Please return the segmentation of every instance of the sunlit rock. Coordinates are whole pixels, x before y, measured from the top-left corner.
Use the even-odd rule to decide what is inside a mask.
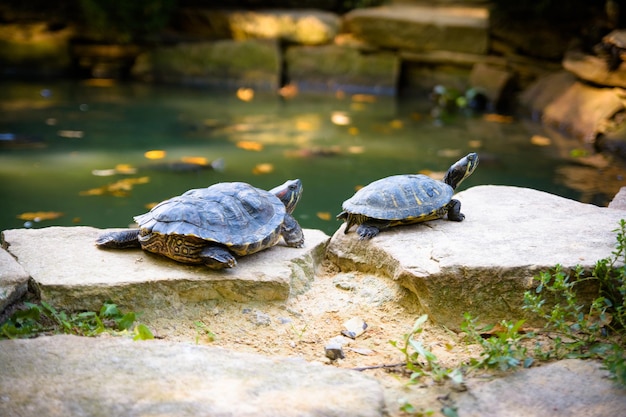
[[[486,53],[488,49],[489,10],[485,7],[449,7],[411,6],[400,5],[370,8],[356,9],[346,14],[345,18],[348,29],[357,37],[371,44],[387,48],[416,51],[423,51],[442,50],[482,54]]]
[[[272,41],[252,40],[242,41],[222,40],[213,42],[188,43],[171,46],[161,46],[140,55],[132,69],[132,73],[135,78],[145,81],[150,81],[196,85],[230,86],[234,88],[242,87],[250,87],[274,91],[278,89],[280,74],[280,53],[277,43]]]
[[[344,225],[332,236],[327,253],[328,257],[344,271],[358,270],[391,277],[416,295],[422,309],[433,321],[457,329],[467,311],[486,323],[494,323],[504,319],[516,319],[525,316],[522,308],[524,291],[534,287],[533,276],[560,263],[567,270],[579,265],[590,270],[598,260],[610,256],[616,245],[615,229],[626,215],[625,211],[593,206],[531,189],[503,186],[476,186],[456,195],[462,204],[462,212],[467,216],[462,223],[440,220],[409,226],[401,226],[383,231],[370,241],[361,241],[353,231],[344,234]]]
[[[22,297],[27,291],[29,276],[27,272],[23,268],[6,250],[0,248],[0,314],[7,307]]]
[[[606,60],[599,57],[582,53],[582,52],[573,51],[566,54],[563,60],[563,67],[570,72],[574,74],[580,79],[602,86],[609,86],[626,88],[626,64],[622,64],[622,66],[615,71],[609,71]]]
[[[180,11],[178,19],[181,30],[196,35],[216,39],[231,38],[236,40],[257,39],[275,39],[292,43],[310,45],[326,44],[331,42],[337,34],[341,24],[339,16],[333,13],[319,10],[257,10],[253,11],[245,10],[218,10],[184,9]]]
[[[599,133],[604,133],[614,116],[624,108],[621,92],[616,89],[597,88],[578,81],[575,76],[567,72],[558,72],[541,78],[526,90],[521,97],[521,102],[534,114],[541,117],[542,121],[549,126],[557,128],[560,132],[587,142],[593,142]]]
[[[139,342],[123,337],[101,337],[54,336],[23,340],[0,340],[0,360],[2,364],[0,414],[4,416],[90,416],[101,415],[133,417],[174,415],[180,417],[217,416],[264,417],[307,417],[324,416],[347,417],[382,417],[386,415],[383,386],[374,379],[359,372],[308,363],[301,359],[269,357],[197,345],[156,340]]]
[[[306,289],[322,259],[328,236],[317,230],[305,229],[305,247],[293,248],[279,244],[269,249],[241,258],[236,268],[225,271],[214,271],[202,266],[185,265],[138,249],[122,250],[100,250],[93,243],[102,230],[90,227],[49,227],[38,229],[17,229],[7,230],[2,233],[3,243],[32,279],[43,301],[72,310],[98,310],[104,301],[112,300],[123,308],[131,310],[181,308],[188,304],[218,299],[241,301],[262,301],[283,300]]]
[[[43,21],[39,23],[15,24],[0,24],[0,73],[11,73],[16,72],[31,75],[52,75],[64,73],[70,70],[71,60],[69,46],[70,40],[74,33],[73,28],[67,27],[56,28]]]

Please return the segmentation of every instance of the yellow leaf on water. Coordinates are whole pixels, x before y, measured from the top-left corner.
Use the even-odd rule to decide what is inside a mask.
[[[159,204],[159,202],[150,202],[152,203],[148,203],[144,205],[145,208],[149,210],[150,210],[155,207],[155,206]]]
[[[251,101],[254,97],[254,90],[250,88],[239,88],[236,93],[237,97],[241,100],[247,102]]]
[[[551,139],[544,136],[538,135],[533,135],[530,140],[532,145],[541,146],[549,146],[551,143]]]
[[[341,126],[349,125],[351,123],[351,119],[349,115],[344,112],[342,112],[336,111],[338,112],[333,112],[331,115],[331,122],[336,125]]]
[[[398,119],[395,119],[390,122],[390,126],[394,129],[401,129],[404,125],[403,121]]]
[[[81,131],[69,130],[59,130],[58,132],[57,130],[57,135],[61,137],[75,139],[79,139],[83,138],[85,132]]]
[[[120,174],[124,174],[129,175],[135,174],[138,170],[132,166],[128,164],[117,164],[115,167],[115,171]]]
[[[272,172],[273,172],[274,168],[273,164],[269,163],[262,163],[255,166],[252,171],[254,175],[268,174]]]
[[[491,122],[502,123],[512,123],[514,119],[513,118],[512,116],[509,116],[492,113],[488,113],[483,115],[483,120]]]
[[[352,126],[348,129],[348,133],[351,135],[355,136],[359,134],[359,129],[356,127]]]
[[[97,87],[111,87],[115,85],[116,84],[116,80],[112,79],[96,78],[90,78],[92,79],[87,79],[83,81],[82,82],[83,85]]]
[[[18,219],[30,221],[37,221],[35,222],[46,220],[50,220],[58,218],[65,214],[61,212],[48,212],[40,211],[38,212],[29,212],[23,213],[17,216]]]
[[[351,96],[352,100],[352,101],[364,103],[375,103],[377,99],[376,100],[376,96],[368,94],[355,94]]]
[[[198,165],[202,166],[206,166],[210,163],[206,157],[199,157],[195,156],[197,157],[183,157],[182,156],[181,161],[185,163]]]
[[[252,141],[238,141],[236,144],[237,147],[241,149],[252,151],[261,151],[263,148],[263,144],[258,142]]]
[[[327,221],[331,220],[332,216],[330,212],[317,212],[316,214],[319,219]]]
[[[144,157],[151,160],[162,159],[166,156],[166,151],[162,150],[152,150],[144,153]]]
[[[347,147],[347,151],[351,154],[361,154],[365,152],[365,150],[364,146],[355,145]]]

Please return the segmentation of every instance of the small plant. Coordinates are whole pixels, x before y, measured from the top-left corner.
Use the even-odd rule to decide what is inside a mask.
[[[479,329],[477,325],[477,318],[472,318],[470,314],[465,313],[463,322],[461,328],[465,332],[469,339],[478,344],[482,347],[481,359],[472,359],[471,366],[477,368],[483,367],[492,368],[497,368],[502,371],[504,371],[521,366],[528,368],[532,363],[534,359],[527,354],[527,349],[522,342],[526,339],[532,337],[532,334],[526,334],[519,332],[525,320],[520,320],[516,322],[501,320],[499,327],[503,330],[493,331],[496,325],[489,325]],[[491,334],[486,338],[482,337],[485,334]]]
[[[106,301],[98,312],[91,311],[75,313],[71,313],[57,310],[45,301],[42,301],[38,304],[28,302],[24,303],[25,309],[16,311],[7,321],[0,326],[0,338],[26,338],[33,337],[43,334],[56,334],[60,333],[84,336],[95,336],[104,332],[117,334],[126,333],[132,330],[135,340],[143,340],[155,338],[152,333],[144,324],[138,324],[133,328],[137,316],[134,312],[122,313],[115,304]]]
[[[616,248],[610,257],[598,261],[589,275],[579,265],[570,273],[563,270],[562,266],[558,265],[551,271],[541,273],[536,279],[539,283],[534,291],[527,291],[524,296],[524,308],[536,314],[546,322],[542,331],[552,339],[551,347],[538,345],[535,353],[544,359],[557,358],[601,358],[612,376],[622,384],[626,386],[626,354],[623,346],[626,338],[626,221],[622,219],[616,232],[617,242]],[[587,281],[592,281],[598,284],[598,295],[587,308],[579,299],[575,290],[576,286]],[[550,307],[547,306],[550,299]]]
[[[396,341],[388,342],[403,354],[406,361],[406,367],[411,372],[409,384],[416,384],[418,380],[427,375],[437,382],[441,382],[446,379],[450,379],[453,382],[459,385],[463,383],[463,376],[461,370],[456,368],[452,369],[446,368],[440,365],[436,356],[426,348],[420,340],[414,338],[423,332],[423,325],[429,317],[426,315],[422,315],[417,319],[410,332],[403,335],[403,339],[401,344]]]
[[[215,333],[209,329],[207,325],[204,323],[200,321],[194,321],[194,323],[196,327],[196,334],[195,343],[198,344],[200,339],[200,337],[204,337],[210,342],[211,342],[215,341],[217,337]]]

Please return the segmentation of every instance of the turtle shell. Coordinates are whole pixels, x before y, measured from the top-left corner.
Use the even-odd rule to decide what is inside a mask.
[[[249,254],[273,245],[279,238],[286,211],[284,204],[273,194],[245,183],[236,182],[232,183],[219,183],[203,189],[192,189],[181,195],[159,203],[147,213],[134,217],[142,231],[142,235],[185,236],[223,244],[239,255]]]
[[[414,220],[428,217],[449,203],[454,191],[451,186],[443,182],[435,180],[425,175],[399,175],[387,177],[373,182],[359,190],[349,199],[343,203],[343,210],[349,213],[363,215],[370,218],[386,220]]]

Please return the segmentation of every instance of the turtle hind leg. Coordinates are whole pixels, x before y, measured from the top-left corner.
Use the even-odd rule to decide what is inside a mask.
[[[452,199],[448,205],[448,212],[447,214],[448,220],[460,222],[464,220],[465,219],[465,215],[460,212],[461,208],[461,202],[458,200]]]
[[[227,248],[216,245],[209,245],[202,249],[202,251],[198,255],[206,266],[212,269],[217,269],[232,268],[236,266],[237,262],[235,257]]]
[[[95,242],[98,247],[105,248],[121,249],[128,248],[137,248],[141,247],[139,240],[140,229],[128,229],[130,230],[118,231],[112,231],[103,233],[99,235]]]

